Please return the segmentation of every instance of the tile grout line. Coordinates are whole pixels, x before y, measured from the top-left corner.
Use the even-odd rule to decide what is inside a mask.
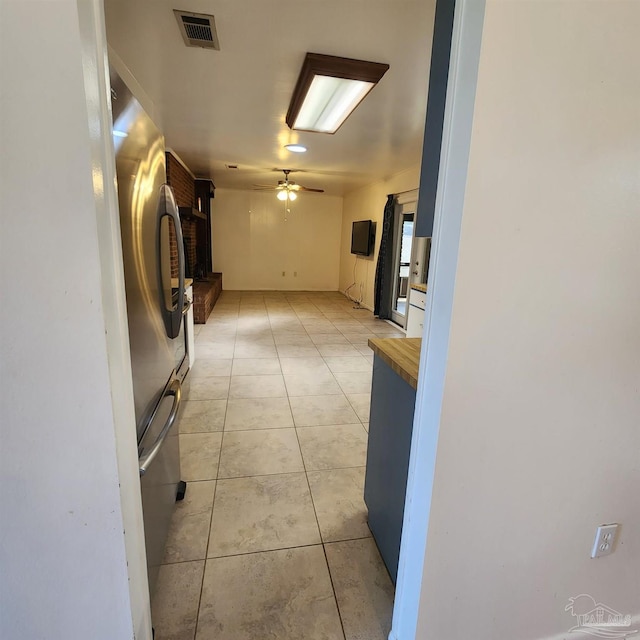
[[[225,558],[232,558],[255,555],[266,553],[296,549],[316,547],[349,542],[372,539],[372,536],[358,536],[358,537],[324,541],[314,543],[294,545],[283,547],[256,550],[209,557],[180,560],[173,562],[165,563],[161,566],[170,566],[204,562]]]
[[[342,386],[338,380],[334,375],[334,378],[343,392],[344,395],[348,402],[350,407],[355,414],[366,433],[368,433],[364,427],[363,422],[357,412],[355,407],[349,398],[347,393],[344,390]],[[344,333],[330,320],[332,325],[340,332],[340,334],[344,336]],[[327,367],[329,366],[326,360],[326,356],[322,356],[324,362]],[[359,351],[352,342],[349,345]],[[364,354],[360,353],[360,357],[364,357]],[[335,373],[330,369],[333,374]],[[376,333],[372,331],[371,333]],[[369,395],[371,392],[369,390]]]
[[[285,472],[266,473],[262,473],[250,475],[230,476],[220,477],[215,480],[231,480],[251,478],[256,478],[269,477],[281,475],[290,475],[302,473],[304,471],[283,471]],[[314,473],[318,472],[335,471],[341,470],[366,468],[366,465],[350,465],[352,466],[335,467],[316,469],[310,469],[309,472]],[[298,435],[296,429],[296,437],[298,441],[298,445],[300,446]],[[258,430],[259,431],[269,431],[268,429]],[[303,458],[303,467],[304,465],[304,456]],[[210,480],[202,480],[205,481],[212,481]]]
[[[197,636],[204,585],[204,581],[207,568],[207,559],[211,535],[215,502],[215,498],[218,490],[219,478],[219,471],[225,427],[229,401],[229,393],[231,378],[231,374],[229,377],[229,387],[225,404],[225,410],[222,428],[222,435],[220,443],[220,448],[218,454],[218,459],[214,489],[211,506],[211,515],[209,521],[209,527],[207,539],[207,543],[205,547],[205,558],[203,562],[203,572],[198,599],[196,615],[196,621],[194,629],[194,640]],[[233,359],[232,357],[231,372],[233,369]],[[235,336],[234,338],[234,351],[235,349]]]
[[[307,466],[303,456],[297,428],[295,431],[305,472],[305,476],[315,516],[322,547],[322,550],[325,561],[337,612],[342,630],[343,638],[346,638],[345,628],[341,610],[338,601],[336,590],[327,555],[323,536],[319,521],[315,502],[308,475]],[[326,363],[323,356],[323,361],[328,368]]]

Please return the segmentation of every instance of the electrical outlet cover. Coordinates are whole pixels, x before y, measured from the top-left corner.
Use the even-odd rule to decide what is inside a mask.
[[[591,558],[595,558],[607,555],[612,553],[619,524],[612,524],[602,525],[598,527],[591,554]]]

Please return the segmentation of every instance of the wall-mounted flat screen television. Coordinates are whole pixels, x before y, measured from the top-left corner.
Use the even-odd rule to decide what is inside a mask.
[[[375,240],[375,224],[370,220],[364,220],[362,221],[354,221],[352,225],[352,230],[351,253],[358,255],[369,256],[373,251]]]

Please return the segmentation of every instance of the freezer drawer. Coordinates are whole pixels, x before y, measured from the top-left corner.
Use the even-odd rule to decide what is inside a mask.
[[[139,445],[141,477],[141,490],[150,595],[153,595],[159,569],[162,563],[167,536],[176,500],[180,479],[179,423],[184,407],[183,399],[185,394],[178,378],[172,377],[162,395],[151,423],[147,429]]]

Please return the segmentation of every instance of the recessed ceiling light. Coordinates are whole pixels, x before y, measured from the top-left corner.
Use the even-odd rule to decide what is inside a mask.
[[[303,153],[307,151],[307,149],[305,146],[298,144],[288,144],[284,147],[288,150],[295,153]]]

